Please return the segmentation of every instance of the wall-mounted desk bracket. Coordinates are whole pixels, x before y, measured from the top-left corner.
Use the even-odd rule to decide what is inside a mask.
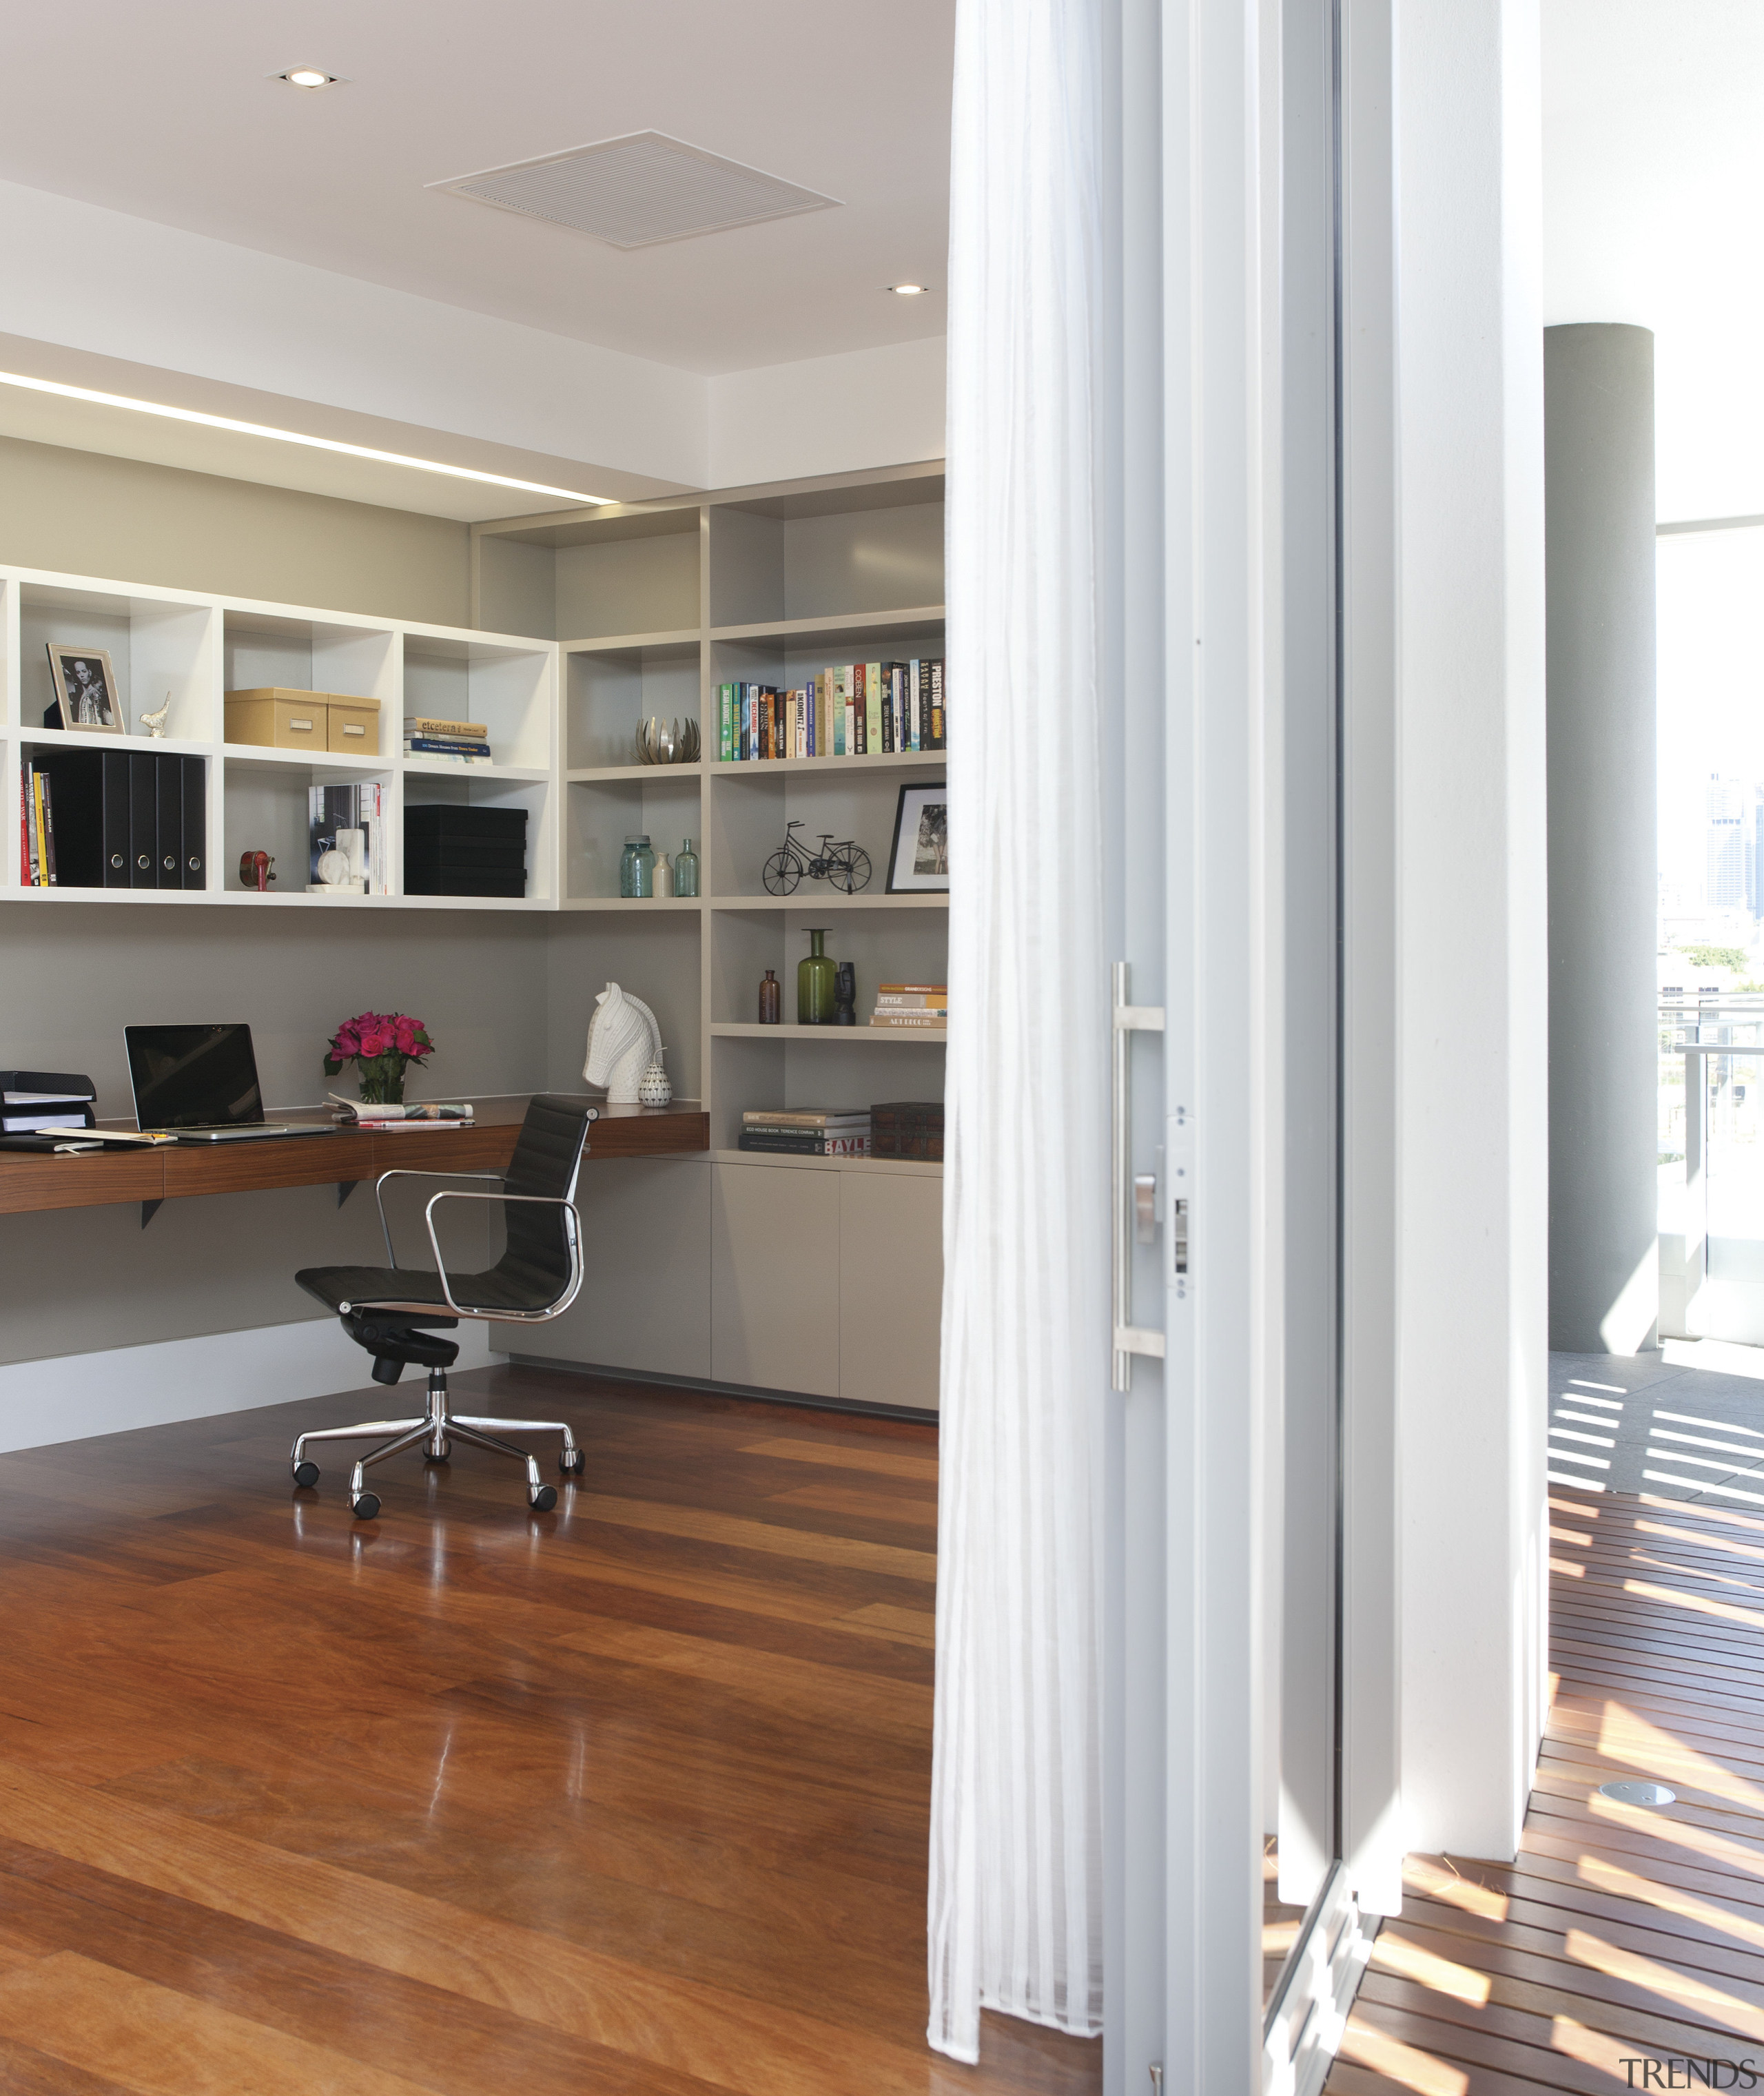
[[[140,1227],[143,1231],[163,1204],[163,1198],[142,1200]]]
[[[336,1182],[337,1207],[341,1209],[361,1181],[355,1180]]]

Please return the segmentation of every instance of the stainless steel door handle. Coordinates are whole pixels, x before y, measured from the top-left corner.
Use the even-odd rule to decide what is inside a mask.
[[[1135,1174],[1133,1180],[1135,1241],[1142,1246],[1155,1242],[1157,1225],[1157,1178],[1155,1173]]]
[[[1135,1354],[1161,1358],[1165,1350],[1164,1334],[1132,1325],[1132,1269],[1133,1242],[1151,1242],[1156,1228],[1156,1175],[1132,1175],[1131,1036],[1136,1031],[1163,1033],[1166,1023],[1164,1007],[1134,1006],[1129,1000],[1129,963],[1120,962],[1112,968],[1112,1167],[1113,1388],[1124,1391],[1130,1387],[1132,1356]]]

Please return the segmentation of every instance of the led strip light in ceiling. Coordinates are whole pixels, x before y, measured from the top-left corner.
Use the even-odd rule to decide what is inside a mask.
[[[118,408],[190,424],[317,449],[347,456],[520,491],[554,496],[590,504],[607,504],[610,498],[283,429],[20,374],[0,372],[0,384],[108,407]]]

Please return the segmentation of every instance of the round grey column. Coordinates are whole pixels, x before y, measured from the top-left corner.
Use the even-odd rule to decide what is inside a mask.
[[[1653,334],[1632,325],[1571,325],[1545,330],[1550,1178],[1550,1346],[1558,1351],[1628,1354],[1657,1345],[1656,947],[1657,876],[1655,517]]]

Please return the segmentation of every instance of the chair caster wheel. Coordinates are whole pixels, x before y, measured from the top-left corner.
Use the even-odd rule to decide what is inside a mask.
[[[308,1488],[316,1484],[320,1475],[319,1465],[308,1459],[295,1464],[292,1470],[293,1480],[297,1487]]]
[[[426,1446],[424,1450],[424,1459],[426,1463],[447,1462],[450,1460],[452,1443],[449,1439],[443,1439],[439,1452]]]
[[[561,1452],[558,1459],[558,1467],[561,1474],[567,1477],[581,1477],[585,1470],[585,1450],[578,1447]]]
[[[356,1518],[363,1521],[369,1521],[377,1517],[381,1511],[381,1501],[377,1496],[370,1492],[364,1492],[354,1500],[352,1510]]]
[[[548,1485],[542,1485],[537,1487],[529,1487],[530,1506],[535,1511],[544,1513],[553,1510],[557,1504],[557,1495],[555,1488]]]

